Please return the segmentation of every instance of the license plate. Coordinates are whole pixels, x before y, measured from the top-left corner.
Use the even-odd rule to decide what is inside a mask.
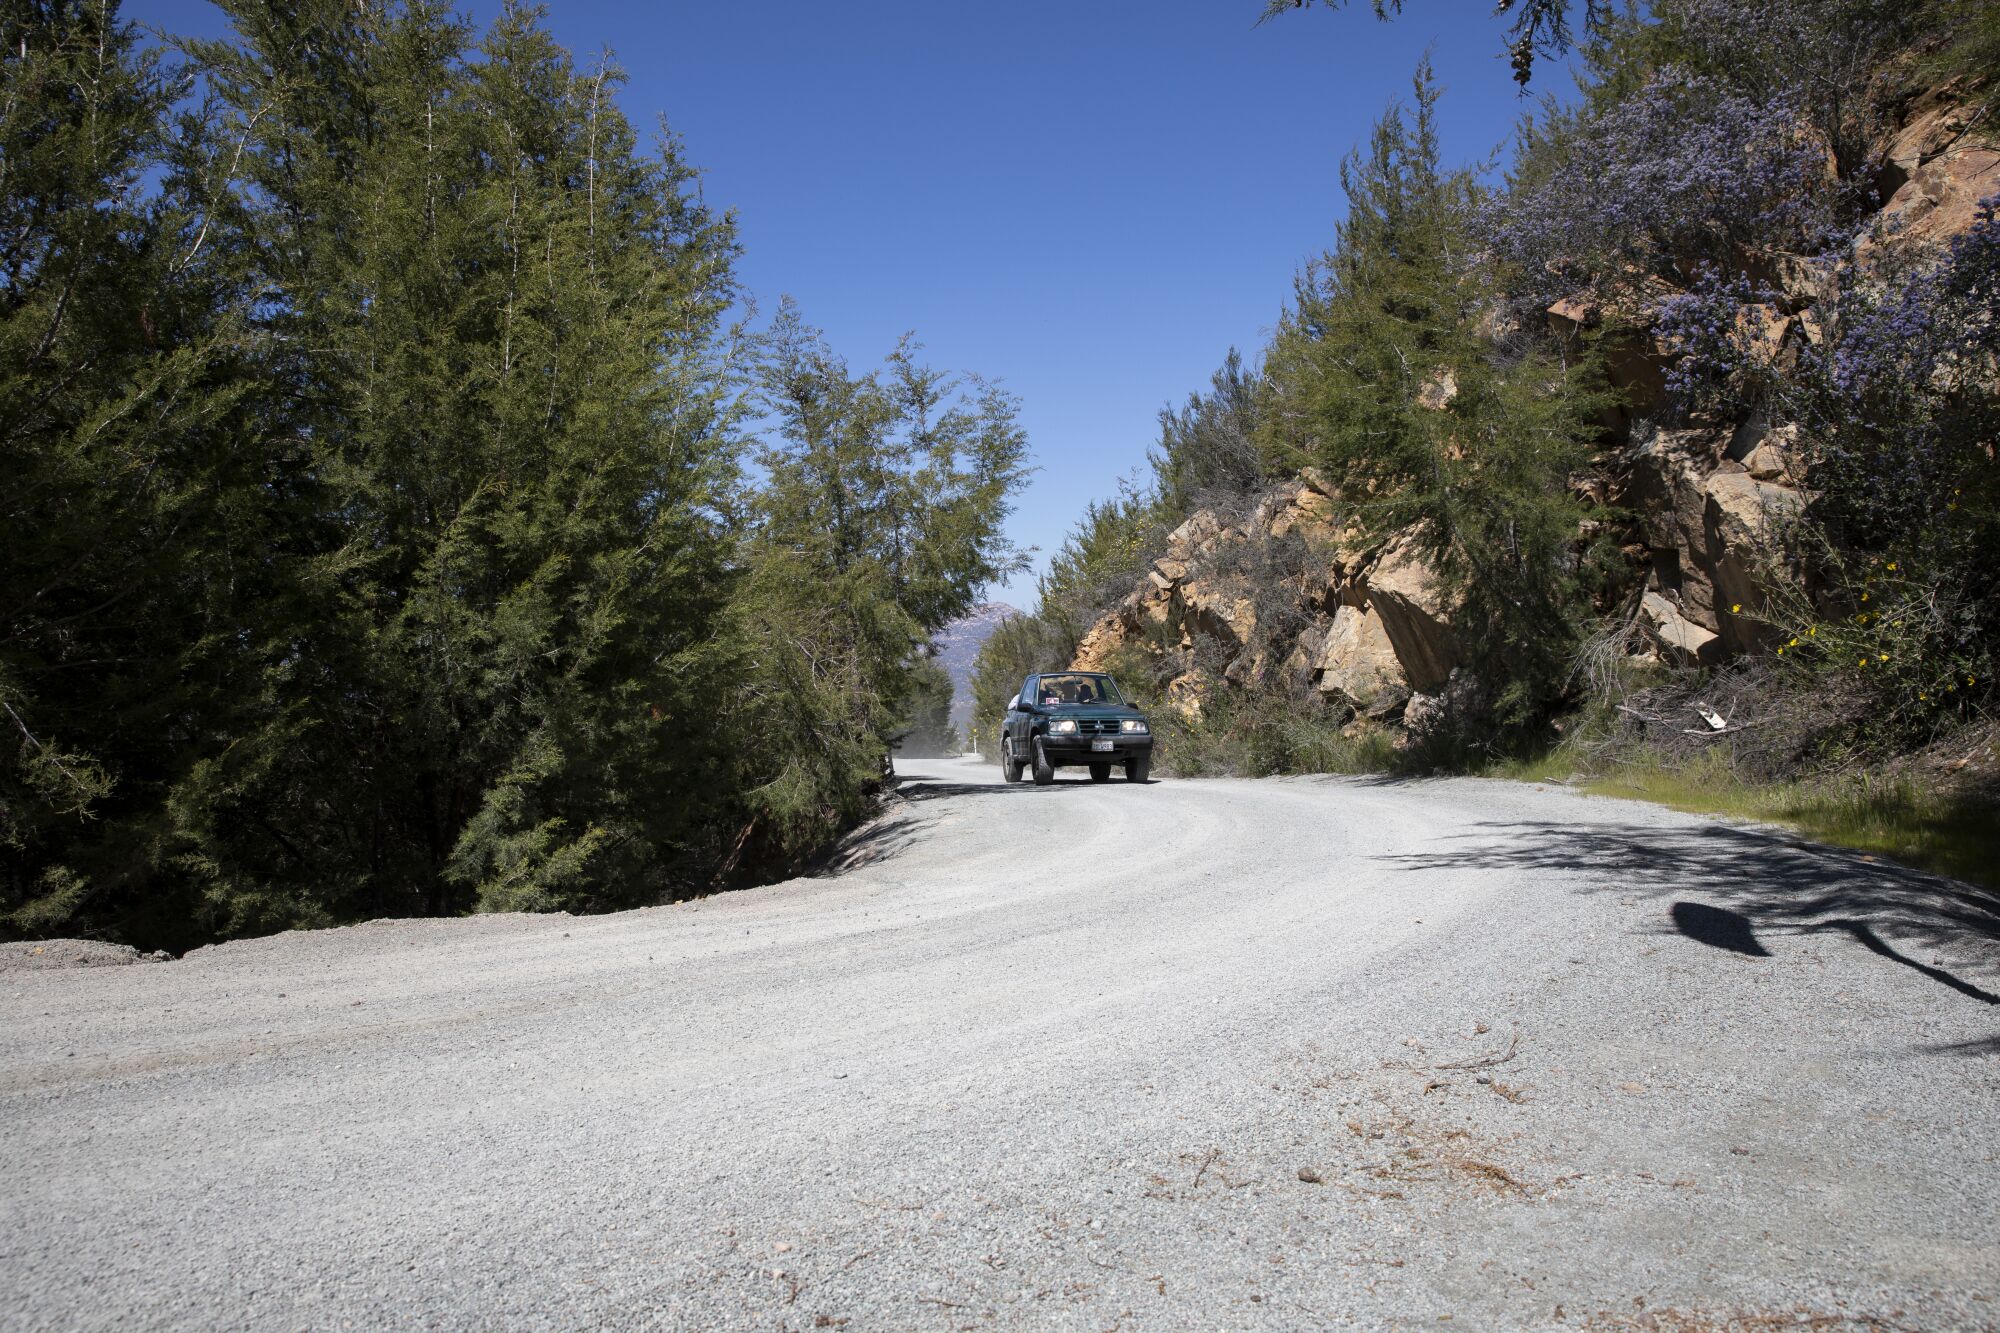
[[[1109,739],[1097,739],[1092,742],[1092,750],[1095,752],[1112,752],[1114,749],[1114,742]]]

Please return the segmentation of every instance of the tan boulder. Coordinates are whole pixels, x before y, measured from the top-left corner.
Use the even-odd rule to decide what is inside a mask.
[[[1719,635],[1687,619],[1671,601],[1657,591],[1647,591],[1642,596],[1641,613],[1664,657],[1685,664],[1711,664],[1721,659],[1721,641]]]
[[[1179,586],[1178,592],[1180,619],[1185,629],[1206,634],[1211,638],[1240,647],[1248,645],[1256,634],[1257,614],[1254,603],[1234,588],[1217,581],[1194,578]]]
[[[1726,458],[1738,462],[1754,479],[1796,486],[1803,481],[1806,469],[1804,452],[1797,424],[1772,426],[1760,415],[1755,415],[1738,427],[1726,450]]]
[[[1774,632],[1756,620],[1766,603],[1763,582],[1772,576],[1797,577],[1797,571],[1781,570],[1782,540],[1789,526],[1803,512],[1804,499],[1794,488],[1759,479],[1747,472],[1714,473],[1704,485],[1705,504],[1700,561],[1713,587],[1715,626],[1728,653],[1745,653],[1767,646]]]
[[[1458,395],[1458,384],[1454,374],[1448,368],[1434,373],[1420,386],[1417,396],[1418,405],[1429,411],[1441,412],[1447,409]]]
[[[1766,366],[1786,366],[1793,357],[1787,346],[1787,336],[1796,324],[1794,317],[1787,315],[1771,304],[1752,304],[1740,308],[1736,314],[1735,341],[1752,360]]]
[[[1380,615],[1370,609],[1340,606],[1312,669],[1315,683],[1322,693],[1348,703],[1358,714],[1379,717],[1391,714],[1410,698],[1410,685]]]
[[[1971,132],[1972,118],[1967,110],[1940,94],[1920,101],[1884,151],[1879,187],[1887,201],[1880,215],[1886,225],[1883,237],[1857,246],[1857,262],[1866,271],[1874,268],[1882,250],[1937,247],[1970,229],[1978,216],[1979,201],[2000,191],[2000,150]]]
[[[1650,551],[1653,582],[1674,601],[1683,616],[1712,632],[1716,629],[1715,596],[1704,537],[1707,499],[1703,484],[1721,460],[1729,432],[1714,429],[1698,428],[1682,430],[1655,430],[1641,439],[1633,452],[1627,504],[1637,515],[1641,535]]]
[[[1200,717],[1206,701],[1214,691],[1214,682],[1205,671],[1196,668],[1171,681],[1165,691],[1167,706],[1190,720]]]
[[[1179,563],[1184,567],[1197,555],[1211,546],[1222,533],[1225,525],[1220,517],[1213,510],[1203,509],[1195,512],[1167,536],[1168,558]]]
[[[1070,664],[1071,670],[1088,671],[1101,671],[1106,669],[1106,663],[1130,641],[1129,631],[1119,610],[1115,608],[1099,618],[1084,635]]]
[[[1123,604],[1124,617],[1127,623],[1135,632],[1141,631],[1147,626],[1157,627],[1165,624],[1170,617],[1173,598],[1173,586],[1161,587],[1151,580],[1135,588]]]
[[[1323,540],[1338,531],[1337,508],[1332,499],[1312,486],[1299,482],[1281,494],[1271,507],[1265,520],[1266,528],[1272,536],[1281,537],[1296,532],[1310,541],[1317,539]]]
[[[1323,624],[1312,624],[1303,629],[1278,664],[1276,678],[1294,692],[1310,687],[1318,676],[1317,666],[1329,627]]]
[[[1794,427],[1772,428],[1754,420],[1733,432],[1705,429],[1655,431],[1634,450],[1629,502],[1652,556],[1652,584],[1687,622],[1721,638],[1718,653],[1733,654],[1765,647],[1770,634],[1756,619],[1766,600],[1760,581],[1777,568],[1782,536],[1805,503],[1792,481],[1804,471]]]
[[[1419,547],[1420,533],[1414,529],[1397,534],[1383,549],[1373,565],[1363,574],[1360,586],[1367,607],[1378,616],[1410,687],[1420,692],[1442,688],[1458,658],[1445,597]]]

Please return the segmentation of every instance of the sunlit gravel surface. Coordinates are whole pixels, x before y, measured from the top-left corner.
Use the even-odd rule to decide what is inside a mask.
[[[16,946],[0,962],[0,1328],[913,1328],[1996,1328],[2000,1319],[2000,919],[1985,895],[1777,835],[1529,784],[1312,779],[999,786],[993,767],[906,762],[904,796],[826,875],[676,906],[595,918],[499,916],[298,933],[201,950],[179,961],[27,969]]]

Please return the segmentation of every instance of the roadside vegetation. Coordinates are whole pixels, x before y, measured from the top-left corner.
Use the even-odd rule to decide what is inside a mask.
[[[1576,97],[1532,103],[1499,177],[1442,162],[1433,128],[1442,95],[1426,69],[1340,169],[1349,209],[1325,253],[1306,258],[1270,343],[1249,359],[1232,350],[1211,385],[1162,414],[1150,475],[1085,513],[1043,580],[1039,607],[990,641],[980,675],[974,737],[987,735],[1011,680],[1071,654],[1192,544],[1187,525],[1234,525],[1232,541],[1196,577],[1173,567],[1172,611],[1128,614],[1111,647],[1088,650],[1161,715],[1162,762],[1179,773],[1472,772],[1564,779],[1695,808],[1783,820],[1822,837],[1993,882],[2000,785],[1992,721],[2000,659],[2000,195],[1934,245],[1902,236],[1882,205],[1910,169],[1889,160],[1890,141],[1913,107],[1955,107],[1954,143],[1996,138],[1993,7],[1946,0],[1657,0],[1649,7],[1543,4],[1517,69],[1545,77],[1549,19],[1568,15],[1580,81]],[[1670,431],[1781,440],[1797,508],[1775,524],[1758,562],[1714,590],[1722,638],[1696,655],[1641,625],[1642,597],[1678,589],[1650,527],[1673,500],[1635,482],[1638,444]],[[1300,617],[1330,612],[1329,547],[1379,548],[1395,537],[1435,575],[1460,664],[1426,701],[1422,723],[1320,689]],[[1337,540],[1314,545],[1267,518],[1302,477],[1337,508]]]
[[[939,705],[928,640],[1016,560],[1000,533],[1026,457],[1015,402],[997,387],[940,375],[907,340],[877,369],[855,370],[789,305],[759,329],[740,326],[734,220],[704,202],[685,148],[667,132],[646,138],[617,110],[615,66],[574,64],[532,7],[508,4],[483,31],[434,1],[226,0],[234,34],[220,42],[145,41],[113,0],[51,0],[0,15],[0,936],[84,935],[177,949],[228,936],[381,917],[493,910],[595,910],[659,901],[793,865],[863,809],[893,739]]]

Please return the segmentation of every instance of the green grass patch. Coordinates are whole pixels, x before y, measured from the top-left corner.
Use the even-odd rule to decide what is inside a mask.
[[[1682,811],[1723,815],[1787,825],[1813,839],[1882,856],[1988,887],[2000,888],[2000,811],[1988,803],[1942,794],[1914,778],[1861,774],[1764,784],[1744,780],[1733,770],[1719,750],[1686,763],[1672,764],[1644,755],[1614,763],[1595,772],[1583,773],[1559,750],[1547,756],[1504,766],[1494,775],[1525,780],[1572,782],[1593,793],[1649,801]]]

